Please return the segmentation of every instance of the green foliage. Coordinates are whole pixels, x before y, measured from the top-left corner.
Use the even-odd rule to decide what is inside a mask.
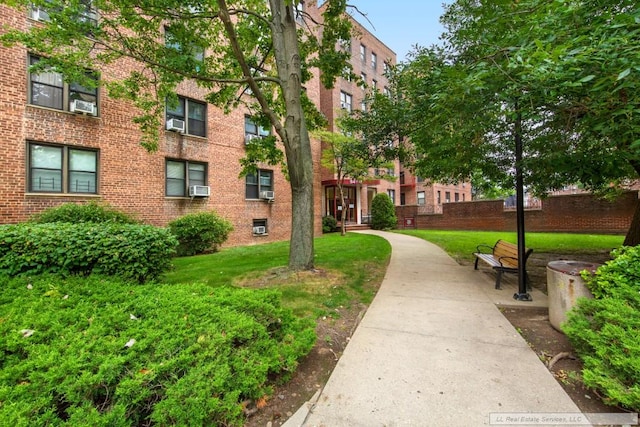
[[[322,218],[322,227],[323,233],[328,233],[336,231],[338,227],[337,220],[331,215],[327,215]]]
[[[390,197],[385,193],[379,193],[374,196],[371,205],[371,225],[373,229],[380,230],[385,230],[392,229],[397,227],[397,218],[395,214],[395,207]]]
[[[134,224],[138,222],[127,214],[116,209],[104,203],[97,203],[92,201],[84,204],[66,203],[56,207],[49,208],[40,213],[33,216],[30,221],[37,223],[53,223],[57,222],[76,223],[103,223],[108,222],[126,224]]]
[[[178,256],[189,256],[203,253],[209,251],[216,252],[218,246],[225,242],[233,228],[231,222],[217,215],[214,211],[188,214],[170,222],[169,225],[170,230],[176,237],[179,243],[177,250]]]
[[[117,276],[141,282],[153,280],[170,268],[170,264],[177,242],[169,230],[152,226],[110,223],[55,223],[39,224],[25,223],[13,225],[0,225],[0,274],[12,276],[24,274],[56,273],[87,274],[92,273]]]
[[[243,426],[242,400],[257,399],[271,392],[272,380],[286,378],[295,370],[298,359],[311,349],[315,341],[313,321],[294,318],[290,310],[282,308],[277,292],[211,287],[199,284],[187,285],[134,285],[94,276],[83,278],[46,277],[10,279],[0,277],[2,316],[0,324],[0,402],[0,419],[3,425],[63,425],[130,426],[150,425],[175,426],[213,425]]]
[[[577,305],[568,313],[568,319],[563,328],[583,363],[583,378],[586,385],[599,391],[610,405],[622,405],[633,411],[640,411],[640,336],[638,332],[640,328],[640,246],[613,251],[614,259],[598,269],[594,276],[585,276],[587,286],[594,295],[594,299],[579,298]]]

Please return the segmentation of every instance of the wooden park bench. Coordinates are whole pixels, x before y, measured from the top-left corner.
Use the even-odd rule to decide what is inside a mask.
[[[477,252],[473,254],[476,256],[474,269],[478,270],[478,261],[481,260],[491,266],[497,273],[495,289],[501,289],[500,285],[503,272],[518,274],[518,248],[515,244],[502,240],[498,240],[494,246],[482,245],[477,245]],[[526,262],[534,249],[526,249],[524,256],[525,270],[525,279],[528,287],[529,279],[526,270]]]

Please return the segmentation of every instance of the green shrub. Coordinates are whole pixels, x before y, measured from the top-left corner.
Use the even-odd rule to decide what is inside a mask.
[[[371,204],[371,228],[378,230],[385,230],[397,228],[397,218],[395,214],[395,207],[390,197],[385,193],[377,193],[374,197]]]
[[[167,229],[144,225],[139,225],[108,223],[101,224],[89,223],[56,223],[42,224],[25,223],[13,225],[0,225],[0,274],[14,276],[22,274],[59,273],[86,274],[93,273],[118,276],[142,282],[153,280],[169,269],[177,244],[175,237]]]
[[[0,419],[3,425],[136,426],[148,425],[169,426],[215,425],[243,426],[242,402],[247,399],[257,399],[271,392],[274,381],[295,371],[298,359],[309,352],[315,342],[314,321],[297,319],[280,304],[280,295],[272,291],[211,287],[203,285],[132,285],[98,276],[62,278],[47,276],[33,279],[0,277],[0,304],[3,308],[0,330]]]
[[[208,252],[213,252],[217,251],[218,246],[225,242],[233,229],[232,224],[225,219],[218,216],[214,211],[208,212],[193,213],[185,215],[169,223],[169,228],[178,240],[179,244],[177,252],[179,256],[188,256]]]
[[[35,215],[31,218],[31,222],[42,223],[53,223],[57,222],[76,223],[82,223],[86,222],[93,223],[104,223],[106,222],[128,224],[134,224],[138,222],[126,213],[117,210],[105,203],[97,203],[93,201],[85,204],[66,203],[56,207],[46,209],[42,212]]]
[[[614,259],[598,269],[593,277],[585,276],[586,284],[594,295],[594,299],[579,299],[576,305],[567,315],[568,319],[563,328],[584,365],[583,370],[583,380],[588,387],[598,390],[605,398],[606,402],[612,405],[622,405],[633,411],[640,411],[640,333],[640,255],[640,247],[621,249],[613,252]]]
[[[333,216],[329,215],[322,217],[322,229],[323,233],[328,233],[336,231],[338,227],[337,221]]]

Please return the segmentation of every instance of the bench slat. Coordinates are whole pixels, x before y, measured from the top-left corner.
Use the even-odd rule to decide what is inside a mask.
[[[476,258],[475,265],[476,270],[478,265],[478,260],[481,260],[494,268],[497,272],[496,285],[496,289],[500,289],[500,284],[502,273],[507,272],[513,273],[518,271],[518,248],[515,244],[501,240],[498,240],[493,247],[493,253],[484,253],[478,252],[473,254]],[[526,249],[524,259],[525,266],[529,255],[534,251],[531,249]],[[479,251],[481,246],[483,247],[487,245],[478,245],[478,249]]]

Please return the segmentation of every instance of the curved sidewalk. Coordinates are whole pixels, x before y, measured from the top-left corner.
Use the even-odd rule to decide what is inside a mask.
[[[315,400],[304,406],[284,425],[288,427],[311,426],[341,427],[364,426],[469,426],[490,425],[490,414],[521,413],[577,413],[581,412],[523,339],[501,313],[486,293],[487,289],[493,290],[493,283],[472,267],[459,265],[436,245],[414,237],[393,233],[366,231],[383,237],[392,245],[391,260],[379,291],[356,330],[328,381]]]

